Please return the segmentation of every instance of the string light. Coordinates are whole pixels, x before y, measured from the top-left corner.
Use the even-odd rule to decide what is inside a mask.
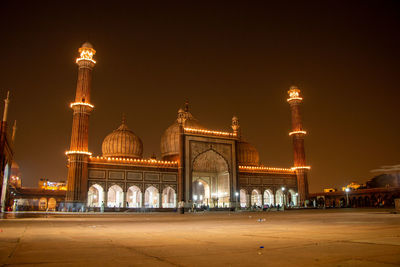
[[[93,60],[93,55],[94,57],[95,51],[93,49],[81,48],[80,51],[80,58],[77,58],[76,63],[78,63],[80,61],[85,60],[93,62],[95,64],[97,63],[95,62],[97,61]]]
[[[233,133],[217,131],[201,129],[189,128],[184,128],[185,131],[191,133],[199,134],[210,135],[224,136],[231,137],[236,137],[237,135],[237,133]]]
[[[290,168],[293,170],[305,169],[309,170],[312,168],[309,166],[297,166],[295,167]]]
[[[91,108],[95,108],[93,107],[95,106],[89,103],[81,102],[74,102],[70,104],[70,107],[73,108],[75,106],[87,106]]]
[[[296,100],[299,101],[303,100],[302,96],[301,98],[300,95],[300,90],[295,87],[290,87],[292,88],[288,91],[289,95],[289,98],[287,100],[288,102]]]
[[[74,154],[78,154],[91,156],[92,154],[91,152],[83,151],[66,151],[65,154],[67,155]]]
[[[295,171],[291,168],[281,168],[273,167],[255,166],[239,166],[239,170],[259,171],[263,171],[280,172],[287,172],[292,173]]]
[[[289,136],[296,134],[301,134],[305,135],[308,133],[306,131],[300,130],[298,131],[293,131],[289,133]]]
[[[295,100],[301,101],[304,99],[300,97],[291,97],[286,100],[289,102]]]
[[[153,159],[146,159],[128,158],[108,157],[103,157],[98,156],[94,157],[90,157],[90,160],[94,162],[96,161],[99,162],[117,162],[129,164],[151,166],[164,166],[171,167],[178,166],[178,162],[176,161],[164,161]]]

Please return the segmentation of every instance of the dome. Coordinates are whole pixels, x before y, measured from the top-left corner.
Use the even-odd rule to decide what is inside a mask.
[[[93,45],[87,41],[86,42],[82,44],[81,48],[92,48],[93,50]]]
[[[259,164],[259,154],[256,148],[248,142],[241,140],[242,141],[238,141],[238,144],[237,149],[238,147],[237,156],[238,164],[242,166],[258,166]]]
[[[161,156],[163,160],[178,160],[179,152],[179,124],[177,119],[173,124],[166,129],[161,138]],[[186,106],[185,109],[186,110],[180,109],[177,114],[182,114],[185,119],[185,124],[184,122],[185,127],[200,129],[204,128],[199,122],[188,110],[188,106]]]
[[[104,157],[113,157],[136,158],[141,158],[143,153],[143,144],[140,138],[131,131],[127,126],[124,117],[122,123],[118,128],[108,135],[107,135],[102,144],[102,152]]]

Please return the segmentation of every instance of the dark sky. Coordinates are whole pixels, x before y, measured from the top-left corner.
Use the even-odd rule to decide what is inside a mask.
[[[311,193],[326,187],[340,187],[353,180],[363,182],[372,177],[370,170],[380,166],[399,163],[399,91],[400,29],[399,4],[394,1],[194,1],[125,2],[109,1],[105,5],[98,1],[63,2],[54,0],[52,5],[42,1],[2,1],[0,18],[1,50],[0,92],[3,99],[8,88],[13,93],[8,122],[19,121],[16,142],[16,158],[21,168],[24,186],[36,186],[38,179],[65,180],[67,174],[65,152],[68,148],[72,121],[72,111],[68,105],[74,99],[78,67],[74,62],[81,44],[89,39],[97,51],[92,90],[92,102],[96,108],[90,119],[90,139],[89,150],[95,155],[101,155],[101,145],[103,138],[120,124],[122,112],[126,112],[129,127],[142,139],[146,158],[154,152],[160,155],[160,138],[164,130],[175,120],[177,111],[187,97],[190,102],[192,112],[208,129],[229,130],[232,114],[239,117],[244,137],[258,148],[263,165],[290,168],[293,160],[291,140],[288,135],[290,128],[290,111],[286,100],[288,88],[293,84],[299,85],[304,97],[303,109],[304,127],[309,133],[306,139],[306,157],[312,168],[309,180]]]

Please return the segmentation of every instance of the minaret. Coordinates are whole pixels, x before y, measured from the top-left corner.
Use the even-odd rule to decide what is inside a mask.
[[[0,181],[0,207],[1,207],[0,211],[1,213],[5,211],[5,207],[8,181],[10,173],[11,162],[7,162],[6,149],[5,150],[7,139],[7,133],[8,127],[7,123],[8,107],[10,100],[10,93],[8,90],[7,94],[7,98],[3,101],[5,102],[3,114],[3,118],[1,122],[0,129],[0,177],[2,178]],[[6,164],[9,163],[9,165]],[[5,167],[8,166],[8,168]]]
[[[5,122],[7,121],[8,111],[8,106],[10,101],[9,99],[10,93],[8,90],[7,94],[7,98],[3,101],[5,101],[5,103],[3,115],[3,120],[1,121]]]
[[[178,212],[181,214],[185,213],[184,212],[184,207],[185,199],[184,190],[185,182],[184,184],[185,179],[185,175],[184,171],[185,165],[185,157],[184,152],[185,150],[184,141],[185,143],[184,126],[187,117],[187,113],[189,109],[189,105],[187,100],[185,103],[185,110],[184,110],[180,108],[178,111],[177,121],[179,125],[179,156],[178,165],[178,184],[177,189],[178,197]]]
[[[300,90],[296,86],[292,86],[288,92],[289,96],[287,100],[290,105],[291,110],[292,124],[292,132],[289,133],[289,136],[292,136],[293,141],[294,161],[294,168],[296,172],[299,198],[299,205],[304,206],[305,202],[308,198],[308,188],[307,173],[310,167],[306,166],[305,154],[304,143],[304,136],[306,135],[306,131],[303,130],[301,117],[300,110],[300,104],[303,100],[300,94]]]
[[[78,76],[75,101],[70,106],[73,110],[73,118],[70,150],[66,152],[68,159],[68,171],[66,201],[70,207],[74,207],[76,209],[81,209],[82,205],[86,204],[88,181],[88,167],[87,169],[88,160],[91,154],[88,150],[88,136],[89,116],[94,107],[90,102],[90,94],[92,75],[92,71],[96,62],[92,59],[96,52],[91,44],[86,41],[79,50],[80,56],[76,61],[78,68]]]
[[[15,120],[14,122],[12,134],[12,141],[14,144],[15,138],[15,137],[17,129],[17,121]]]

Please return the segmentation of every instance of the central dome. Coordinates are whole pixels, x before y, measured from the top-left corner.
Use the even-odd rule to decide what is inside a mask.
[[[143,150],[143,144],[140,138],[127,128],[125,117],[123,117],[122,124],[118,128],[108,135],[107,135],[102,144],[102,149],[103,157],[112,157],[135,158],[142,158]]]
[[[177,118],[173,124],[166,129],[161,138],[161,155],[163,160],[178,160],[179,154],[179,124]],[[188,103],[185,103],[185,110],[180,109],[177,113],[182,113],[184,118],[185,118],[184,127],[200,129],[204,128],[194,116],[189,112]]]

